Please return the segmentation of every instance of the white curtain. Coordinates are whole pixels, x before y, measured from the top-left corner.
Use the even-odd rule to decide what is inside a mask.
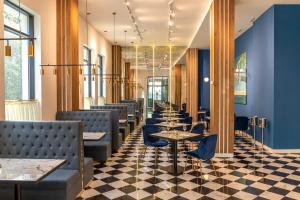
[[[88,109],[87,110],[91,108],[89,107],[95,105],[94,101],[95,103],[95,101],[93,97],[84,97],[84,109]]]
[[[31,100],[25,101],[27,100],[23,100],[19,101],[5,101],[5,119],[8,120],[18,121],[29,120],[33,120],[31,121],[37,120],[41,120],[41,108],[40,103],[39,101]]]
[[[98,104],[97,105],[101,106],[105,105],[105,97],[101,96],[99,96],[98,99]]]

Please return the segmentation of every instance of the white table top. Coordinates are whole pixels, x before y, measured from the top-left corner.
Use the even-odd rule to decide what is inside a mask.
[[[0,182],[3,183],[18,183],[33,182],[37,182],[39,181],[59,167],[66,162],[64,161],[66,160],[58,159],[12,159],[0,158]]]
[[[164,127],[177,128],[186,126],[190,126],[190,124],[182,123],[174,123],[163,122],[159,123],[156,125]]]
[[[163,121],[177,121],[184,120],[184,118],[172,117],[173,118],[164,117],[162,118],[156,118],[156,120]]]
[[[83,132],[83,140],[99,140],[105,136],[105,132]]]
[[[127,122],[128,121],[124,119],[120,119],[119,122],[120,123],[122,124]]]

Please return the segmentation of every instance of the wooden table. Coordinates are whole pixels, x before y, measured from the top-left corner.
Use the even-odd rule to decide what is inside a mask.
[[[83,140],[98,140],[102,139],[105,135],[107,133],[103,132],[83,132]]]
[[[187,126],[191,126],[190,124],[182,123],[175,123],[177,122],[171,123],[166,122],[162,122],[155,125],[168,128],[169,127],[171,129],[173,129],[186,126],[187,128]]]
[[[161,121],[179,121],[184,120],[184,118],[172,117],[173,118],[166,117],[162,117],[164,118],[156,118],[156,120]]]
[[[21,200],[21,184],[37,183],[40,181],[56,169],[58,168],[66,162],[65,160],[57,159],[12,159],[0,158],[0,182],[5,184],[9,183],[15,185],[14,190],[15,193],[14,198],[16,200]]]
[[[167,171],[175,176],[176,176],[182,173],[183,172],[183,168],[178,166],[177,163],[178,146],[178,142],[181,141],[198,138],[200,138],[204,136],[201,134],[197,134],[189,132],[179,131],[163,131],[159,133],[151,134],[152,137],[154,137],[167,140],[170,141],[171,145],[172,145],[173,157],[173,165],[171,169],[170,168],[166,168],[166,172]]]

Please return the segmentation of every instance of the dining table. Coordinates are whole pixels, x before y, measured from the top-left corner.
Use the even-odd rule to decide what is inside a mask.
[[[160,122],[162,123],[157,123],[156,125],[161,127],[173,129],[177,128],[186,127],[190,126],[190,124],[175,122]]]
[[[164,117],[160,118],[156,118],[156,120],[161,121],[180,121],[184,120],[184,118],[178,117]]]
[[[203,137],[203,134],[199,134],[183,131],[162,131],[162,132],[151,134],[151,137],[163,139],[168,140],[171,144],[172,153],[173,165],[170,167],[164,167],[163,170],[165,170],[171,174],[175,176],[177,176],[183,173],[184,170],[183,167],[177,165],[178,147],[178,142],[181,141],[199,138]]]
[[[21,185],[28,184],[37,183],[39,182],[55,170],[67,162],[63,159],[27,159],[5,158],[0,158],[0,184],[14,184],[14,200],[21,200],[22,197],[21,192]]]

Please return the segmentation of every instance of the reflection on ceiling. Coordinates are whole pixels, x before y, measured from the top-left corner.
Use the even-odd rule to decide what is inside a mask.
[[[170,56],[171,58],[172,65],[176,63],[177,62],[179,57],[185,52],[186,48],[185,46],[172,46],[171,49],[171,57],[170,54],[170,47],[168,46],[155,46],[154,49],[154,53],[153,51],[153,47],[151,46],[139,46],[137,49],[137,65],[139,69],[147,69],[152,70],[153,66],[153,60],[155,69],[162,69],[169,68],[170,66]],[[135,46],[131,46],[129,47],[123,47],[122,52],[122,56],[126,61],[131,63],[131,68],[135,69],[136,65],[136,48]],[[153,57],[153,52],[154,54],[154,60]]]

